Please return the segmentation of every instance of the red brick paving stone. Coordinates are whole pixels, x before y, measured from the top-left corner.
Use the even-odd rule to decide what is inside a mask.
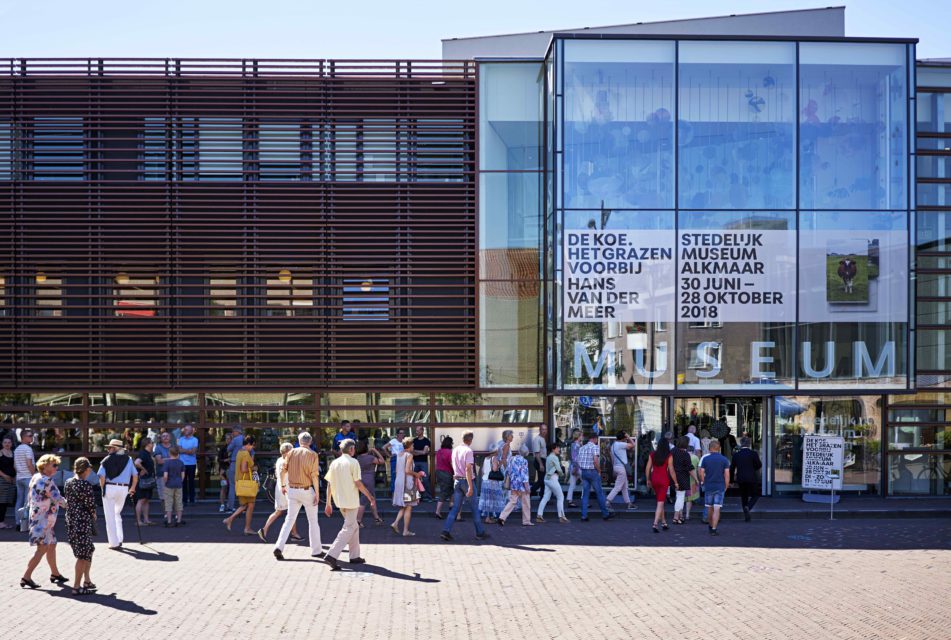
[[[36,593],[16,586],[31,551],[19,534],[4,531],[0,543],[0,614],[6,639],[37,634],[37,621],[49,621],[61,638],[79,628],[101,640],[132,637],[277,638],[465,639],[516,638],[754,638],[759,640],[900,638],[948,640],[947,595],[951,589],[951,519],[813,521],[809,520],[726,522],[719,538],[709,538],[703,525],[693,523],[654,535],[644,519],[557,525],[489,527],[490,542],[476,544],[470,521],[455,525],[456,543],[443,543],[436,537],[441,524],[425,516],[413,521],[418,537],[406,541],[377,526],[363,530],[364,554],[374,566],[360,571],[331,572],[323,563],[310,561],[307,546],[287,546],[285,563],[274,561],[270,547],[236,532],[226,533],[218,522],[194,520],[184,529],[144,529],[152,543],[143,548],[130,540],[128,549],[153,558],[160,552],[178,561],[145,560],[97,546],[92,575],[104,594],[76,600],[48,584],[48,569],[41,566],[33,576],[44,588]],[[68,544],[59,544],[60,571],[71,577],[73,563]],[[326,544],[340,528],[340,518],[321,521]],[[132,519],[126,525],[134,540]]]

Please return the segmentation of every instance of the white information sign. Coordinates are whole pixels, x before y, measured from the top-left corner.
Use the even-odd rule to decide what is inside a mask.
[[[820,435],[805,435],[803,445],[802,484],[803,489],[831,490],[842,490],[843,458],[845,443],[843,437]]]
[[[674,289],[674,247],[675,235],[672,230],[585,230],[564,229],[563,317],[565,322],[669,322],[673,317]]]
[[[795,231],[777,230],[723,230],[719,231],[681,230],[679,234],[678,295],[677,320],[681,322],[711,321],[722,322],[785,322],[795,320],[796,260]]]

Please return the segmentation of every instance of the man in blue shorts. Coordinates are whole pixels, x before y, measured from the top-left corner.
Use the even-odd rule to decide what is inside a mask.
[[[729,479],[730,461],[720,453],[720,444],[715,440],[711,440],[709,447],[710,453],[701,461],[699,473],[704,492],[705,505],[709,515],[709,522],[708,527],[711,535],[719,535],[717,529],[724,496]]]

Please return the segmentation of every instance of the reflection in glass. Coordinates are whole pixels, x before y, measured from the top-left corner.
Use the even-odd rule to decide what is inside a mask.
[[[906,453],[906,454],[888,454],[889,495],[927,495],[940,496],[951,495],[951,454]]]
[[[375,424],[406,423],[425,423],[430,421],[430,412],[428,408],[416,407],[408,405],[404,408],[390,409],[368,408],[339,408],[321,411],[321,422],[338,424],[345,420],[355,422]]]
[[[480,67],[480,170],[541,170],[541,122],[542,68],[539,63],[483,63]]]
[[[908,95],[906,83],[906,46],[902,44],[875,44],[802,42],[800,49],[800,207],[805,208],[842,209],[899,209],[906,206],[906,161],[907,147],[906,110]]]
[[[843,486],[843,492],[880,493],[881,436],[881,410],[882,398],[878,396],[842,397],[790,397],[776,397],[775,403],[775,423],[774,456],[775,490],[781,492],[801,492],[803,436],[810,434],[841,435],[845,440]]]
[[[668,209],[674,207],[673,180],[674,43],[661,41],[578,41],[565,41],[564,88],[564,183],[566,208],[640,208]]]
[[[207,421],[213,423],[236,424],[292,423],[316,422],[316,412],[301,410],[233,410],[219,409],[207,412]]]
[[[540,382],[539,364],[541,311],[540,302],[540,283],[536,280],[520,281],[483,281],[480,286],[480,307],[482,311],[480,326],[480,383],[487,386],[537,386]]]
[[[794,209],[795,155],[795,43],[681,42],[679,50],[679,121],[678,125],[679,163],[679,206],[683,208],[708,209]]]
[[[429,404],[429,395],[423,392],[403,391],[405,392],[337,392],[321,394],[321,406],[362,406],[366,405],[379,406],[395,405],[400,406],[425,406]]]
[[[484,252],[490,250],[497,251],[513,248],[530,248],[538,252],[540,232],[540,214],[541,210],[539,188],[541,173],[482,173],[480,177],[480,249]]]

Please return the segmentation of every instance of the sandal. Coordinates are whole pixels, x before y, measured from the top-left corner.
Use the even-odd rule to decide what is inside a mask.
[[[25,578],[21,578],[20,584],[21,588],[39,589],[40,585],[35,582],[31,579]]]
[[[433,514],[434,515],[436,519],[442,520],[444,517],[443,515],[437,512]]]
[[[656,523],[652,525],[652,529],[654,533],[659,533],[659,530],[657,525]]]
[[[380,525],[384,524],[384,521],[382,517],[379,517],[374,519],[375,524]]]
[[[70,581],[62,575],[51,575],[50,580],[51,583],[61,585],[68,583]]]
[[[222,520],[222,522],[226,527],[227,530],[230,531],[233,522],[226,518]]]
[[[86,587],[82,587],[78,588],[72,588],[72,596],[80,596],[89,595],[93,592]]]
[[[396,524],[391,524],[390,527],[393,532],[397,535],[401,535],[401,534]]]
[[[669,529],[668,523],[666,522],[662,522],[661,525],[663,530],[665,530],[665,531]]]
[[[84,582],[83,587],[90,591],[96,591],[98,587],[93,583],[91,582]]]
[[[407,531],[402,534],[403,537],[411,537],[416,536],[416,533],[415,532]]]

